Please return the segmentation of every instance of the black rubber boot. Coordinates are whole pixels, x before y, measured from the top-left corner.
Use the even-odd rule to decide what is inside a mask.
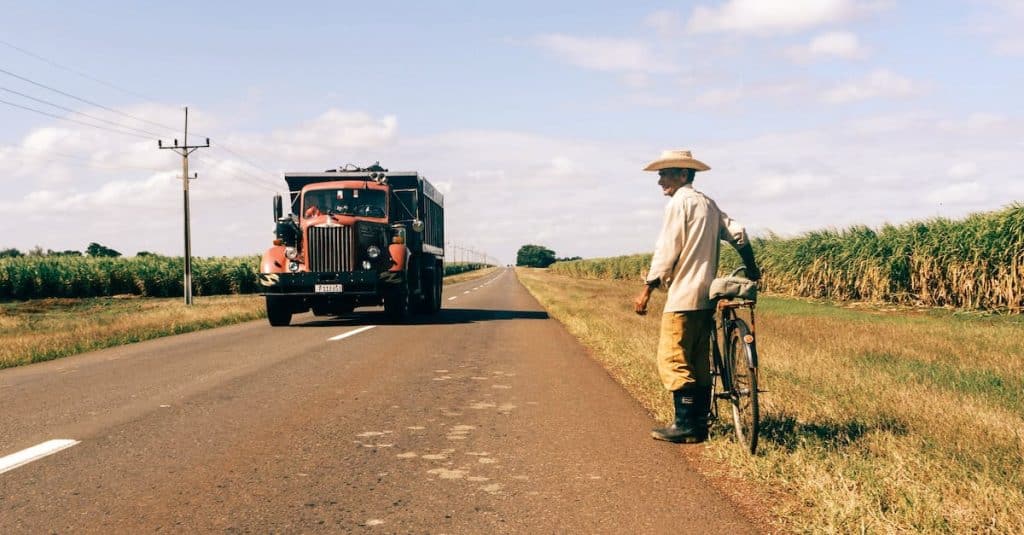
[[[675,411],[675,420],[672,426],[652,430],[651,436],[655,439],[676,443],[696,443],[703,442],[707,437],[707,416],[709,404],[709,396],[704,394],[706,390],[692,387],[686,387],[672,392]]]
[[[707,430],[711,407],[712,399],[712,387],[709,385],[705,387],[695,387],[695,401],[697,418],[700,420],[699,424],[703,426]]]

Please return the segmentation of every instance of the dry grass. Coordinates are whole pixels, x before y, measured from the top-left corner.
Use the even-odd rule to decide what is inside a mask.
[[[97,349],[261,318],[265,315],[263,299],[255,295],[195,297],[193,307],[186,307],[180,298],[125,298],[47,299],[0,303],[0,368],[4,368],[53,359]]]
[[[719,432],[707,445],[702,455],[726,466],[735,474],[792,497],[773,506],[779,528],[801,532],[851,532],[1024,533],[1024,359],[1024,319],[934,312],[853,310],[823,304],[764,297],[757,308],[763,386],[771,391],[763,396],[765,427],[759,454],[752,458]],[[663,422],[670,416],[669,398],[657,382],[654,361],[658,313],[640,317],[631,312],[630,302],[641,287],[636,282],[575,279],[538,270],[520,270],[520,278],[545,307],[588,346],[618,380]],[[665,294],[658,292],[650,310],[659,312]]]

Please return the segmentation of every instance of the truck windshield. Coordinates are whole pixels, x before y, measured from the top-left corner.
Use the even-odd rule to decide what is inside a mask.
[[[302,212],[305,218],[309,218],[324,214],[333,214],[381,218],[385,217],[386,211],[386,196],[384,191],[358,188],[360,189],[339,189],[309,190],[304,194]]]

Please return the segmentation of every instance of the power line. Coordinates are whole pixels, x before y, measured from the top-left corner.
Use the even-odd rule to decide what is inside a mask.
[[[62,117],[58,115],[19,104],[0,99],[0,103],[54,118],[60,120],[71,122],[99,129],[147,140],[151,139],[150,137],[141,135],[136,133],[97,125],[66,117]]]
[[[231,149],[221,141],[217,147],[235,156],[255,169],[266,172],[277,177],[278,172],[270,170],[266,167],[250,160],[241,154]]]
[[[0,103],[6,104],[15,107],[57,119],[116,133],[133,136],[138,138],[150,140],[149,137],[136,134],[132,132],[105,127],[66,117],[61,116],[37,109],[0,99]],[[251,181],[253,177],[239,175],[225,170],[225,173],[237,179],[247,182]],[[281,188],[270,185],[268,180],[268,183],[259,185],[275,192]],[[136,169],[140,169],[154,171],[164,171],[163,169],[141,168]],[[227,160],[214,160],[225,164]]]
[[[52,163],[64,163],[71,162],[85,164],[85,166],[98,169],[119,170],[139,170],[155,172],[166,172],[170,169],[137,166],[115,165],[105,165],[99,162],[83,157],[60,152],[50,151],[46,152],[36,151],[20,147],[7,147],[13,152],[12,156],[18,157],[28,161],[44,161]],[[59,157],[64,161],[51,158],[52,156]]]
[[[77,96],[41,83],[4,69],[0,68],[0,72],[7,75],[59,94],[86,104],[100,108],[113,113],[145,123],[159,127],[173,132],[174,128],[129,114]]]
[[[149,100],[156,101],[160,100],[127,89],[64,65],[38,54],[8,42],[0,40],[1,44],[58,68],[71,72],[82,77],[114,89]],[[145,123],[173,132],[176,128],[144,119],[88,100],[46,85],[9,71],[0,68],[0,72],[84,103]],[[274,176],[278,175],[278,171],[272,171],[266,166],[252,160],[222,143],[218,143],[216,148],[220,148],[232,154],[253,168]],[[86,114],[65,108],[58,105],[19,93],[15,93],[27,98],[92,118]],[[94,118],[117,126],[142,132],[155,137],[160,137],[159,135],[148,131]],[[211,137],[200,134],[195,134],[201,137]]]
[[[0,90],[26,98],[36,102],[44,104],[98,121],[118,127],[134,131],[158,138],[160,135],[146,130],[124,125],[123,124],[97,117],[42,99],[4,87],[0,86]]]
[[[271,186],[269,182],[253,181],[254,177],[242,175],[225,166],[214,173],[221,174],[238,180],[276,193],[282,189],[279,187]],[[199,159],[201,163],[204,161],[214,165],[230,163],[226,160],[208,157],[204,157]],[[207,175],[212,174],[211,172],[206,172]]]
[[[71,72],[79,76],[100,84],[127,94],[149,100],[159,100],[127,89],[105,81],[82,72],[70,67],[61,64],[8,42],[0,40],[0,44],[42,61],[60,69]]]

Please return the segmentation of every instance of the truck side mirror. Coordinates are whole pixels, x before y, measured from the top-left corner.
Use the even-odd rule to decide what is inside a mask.
[[[416,219],[412,221],[412,228],[414,232],[421,233],[424,229],[424,223],[422,220]]]
[[[283,211],[282,198],[280,194],[275,194],[273,202],[273,208],[274,220],[275,222],[279,220],[283,217]]]

